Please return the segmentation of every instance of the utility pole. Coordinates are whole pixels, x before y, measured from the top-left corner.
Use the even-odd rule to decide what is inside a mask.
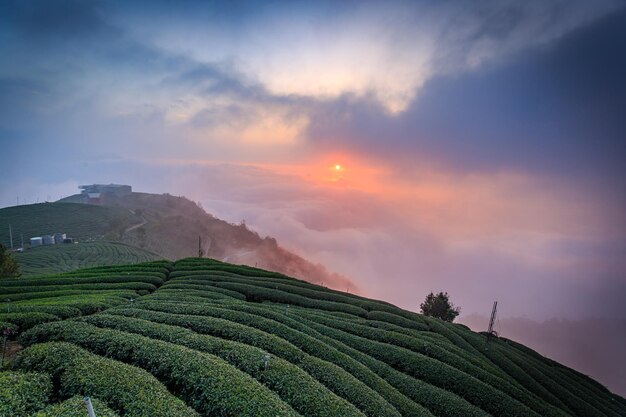
[[[495,301],[493,305],[490,321],[488,329],[488,340],[493,335],[497,336],[497,334],[493,329],[494,324],[495,322],[497,311],[497,301]]]
[[[13,248],[13,244],[12,227],[10,223],[9,225],[10,242],[10,246],[12,250]]]
[[[201,258],[203,257],[203,253],[202,246],[201,236],[198,236],[198,257]]]

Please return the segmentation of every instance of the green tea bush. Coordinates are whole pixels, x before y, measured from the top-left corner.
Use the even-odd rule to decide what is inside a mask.
[[[83,396],[77,395],[57,404],[50,405],[44,409],[32,415],[31,417],[86,417],[87,413],[86,407]],[[95,398],[91,398],[92,406],[97,417],[119,417],[119,415],[112,410],[103,402]]]
[[[38,410],[43,408],[47,403],[52,390],[52,384],[49,376],[41,373],[12,371],[0,372],[0,416],[13,417],[25,417]]]
[[[508,351],[499,350],[498,353],[502,356],[498,359],[502,363],[508,360],[514,366],[522,367],[533,378],[546,388],[553,394],[570,410],[577,415],[584,415],[589,417],[607,415],[620,415],[613,412],[600,411],[606,407],[601,404],[595,404],[593,399],[583,393],[578,391],[572,385],[570,381],[560,378],[551,367],[545,366],[540,362],[531,357],[518,355]]]
[[[40,287],[58,285],[67,285],[109,283],[142,282],[152,284],[156,286],[163,284],[165,278],[147,275],[130,275],[126,276],[112,275],[102,275],[104,276],[87,277],[83,278],[71,277],[54,277],[50,278],[46,277],[25,279],[5,280],[0,281],[1,285],[0,292],[8,292],[12,290],[8,287],[28,287],[35,286]]]
[[[79,395],[90,395],[105,401],[111,408],[124,415],[142,417],[187,417],[200,416],[195,411],[188,407],[179,399],[170,394],[166,388],[149,373],[136,367],[92,354],[72,344],[54,342],[34,345],[25,350],[16,360],[16,368],[50,374],[60,389],[59,396],[64,397]]]
[[[139,301],[142,303],[145,301],[158,300],[165,302],[178,303],[210,303],[215,300],[233,299],[228,295],[218,292],[171,288],[167,288],[141,298]]]
[[[287,360],[303,369],[331,390],[355,405],[368,415],[393,415],[393,408],[376,392],[338,366],[308,355],[285,340],[272,334],[230,321],[212,317],[201,317],[189,315],[179,315],[136,309],[114,309],[111,313],[140,318],[161,323],[185,327],[199,333],[211,335],[248,344],[264,350]]]
[[[310,336],[309,340],[315,340],[332,351],[340,351],[338,355],[331,355],[323,358],[330,361],[340,360],[336,363],[348,370],[362,380],[367,380],[366,375],[374,375],[405,396],[438,416],[447,417],[484,417],[488,414],[456,395],[450,392],[409,376],[374,358],[321,333],[302,320],[295,316],[289,317],[265,306],[259,306],[247,304],[243,305],[232,303],[222,306],[246,312],[277,321],[303,334]],[[430,413],[422,408],[419,415],[430,415]],[[318,345],[312,344],[316,350]],[[384,392],[380,388],[376,389],[380,392]],[[395,407],[400,409],[399,404]]]
[[[202,414],[207,415],[234,416],[297,416],[296,412],[284,402],[274,393],[251,377],[213,355],[207,354],[184,347],[138,335],[114,330],[98,328],[86,323],[65,321],[36,326],[22,335],[20,339],[26,344],[45,340],[64,341],[74,343],[98,353],[103,354],[148,370],[174,390],[192,407]]]
[[[17,325],[20,331],[24,331],[38,324],[48,322],[61,320],[58,317],[52,314],[40,312],[13,312],[6,314],[2,314],[2,319],[13,324]]]
[[[38,287],[29,286],[25,287],[0,287],[0,296],[15,299],[15,295],[23,293],[29,293],[33,294],[39,292],[65,291],[82,290],[88,291],[101,290],[114,290],[119,289],[152,291],[156,290],[156,286],[152,284],[143,282],[122,282],[120,283],[94,283],[82,284],[60,285],[46,285]]]
[[[367,299],[333,290],[294,279],[287,279],[283,278],[279,279],[259,279],[254,277],[244,276],[238,276],[234,274],[223,275],[218,273],[208,273],[205,275],[188,275],[178,271],[174,271],[171,277],[172,282],[179,282],[183,281],[195,284],[206,285],[211,282],[225,282],[238,283],[252,285],[259,287],[273,289],[307,297],[313,299],[350,304],[368,310],[374,309],[395,311],[398,308],[385,303]]]
[[[367,312],[362,308],[349,304],[320,300],[315,300],[302,296],[283,291],[264,288],[246,284],[233,283],[227,282],[214,282],[215,286],[232,290],[244,294],[248,299],[253,298],[262,301],[269,301],[322,309],[332,311],[340,311],[362,316],[366,316]]]
[[[370,311],[367,318],[371,320],[376,320],[393,324],[406,328],[408,328],[420,331],[428,331],[429,327],[425,323],[412,320],[406,318],[392,313],[381,311]]]
[[[432,343],[409,337],[401,334],[367,327],[352,323],[343,322],[326,316],[298,311],[300,315],[323,325],[371,340],[389,344],[408,349],[414,352],[428,356],[464,372],[519,401],[544,416],[566,417],[565,413],[550,405],[544,403],[517,384],[513,385],[506,379],[495,376]]]
[[[34,312],[51,314],[60,318],[60,319],[64,319],[81,315],[81,310],[77,308],[64,305],[13,305],[11,308],[11,312],[18,313]]]
[[[236,299],[244,300],[245,302],[246,297],[241,293],[223,288],[206,285],[197,285],[185,283],[181,283],[176,281],[170,281],[162,287],[162,291],[166,290],[175,289],[185,289],[196,290],[205,292],[220,293]]]
[[[431,416],[429,412],[393,388],[389,383],[362,364],[356,361],[351,355],[342,353],[320,340],[323,336],[298,322],[260,306],[241,303],[228,304],[236,310],[230,310],[209,305],[190,305],[155,302],[142,302],[141,307],[153,310],[192,315],[204,315],[218,317],[250,326],[271,333],[288,341],[310,355],[339,366],[377,392],[405,416]],[[456,412],[456,416],[479,416],[484,414],[476,413],[465,413],[458,411],[464,407],[472,409],[470,405],[459,398],[458,403],[464,403],[463,407],[451,407],[452,412]],[[412,394],[418,392],[411,385],[406,392]],[[434,394],[429,391],[425,394],[429,398],[439,398]],[[455,397],[453,394],[443,393],[444,396]],[[297,359],[292,357],[290,362],[297,363]],[[393,368],[388,367],[391,371],[396,372]],[[296,326],[297,330],[288,326]],[[282,323],[276,320],[285,320]],[[438,390],[433,387],[433,392]]]
[[[142,319],[102,314],[87,317],[81,320],[94,325],[143,335],[155,339],[163,340],[216,355],[250,375],[279,394],[282,399],[303,416],[363,416],[356,408],[330,391],[297,366],[278,357],[272,356],[266,368],[263,361],[267,351],[255,347],[206,335],[198,334],[190,330],[179,327],[151,322]],[[387,410],[376,410],[378,416],[398,416],[400,415],[388,406]]]
[[[75,299],[82,300],[84,296],[95,295],[101,296],[112,295],[130,298],[136,296],[136,292],[131,290],[122,290],[62,290],[54,291],[32,292],[16,294],[2,294],[2,298],[10,298],[13,302],[25,300],[31,300],[45,298],[51,298],[69,296],[74,296]],[[52,300],[53,304],[59,300]]]
[[[324,333],[329,336],[388,364],[397,370],[425,381],[445,390],[456,394],[486,411],[494,415],[540,416],[526,406],[496,389],[469,375],[439,361],[406,349],[387,344],[369,340],[318,324],[313,324],[313,328],[317,329],[324,328]]]
[[[14,334],[19,331],[19,327],[13,323],[7,322],[0,320],[0,331],[5,330],[5,329]]]

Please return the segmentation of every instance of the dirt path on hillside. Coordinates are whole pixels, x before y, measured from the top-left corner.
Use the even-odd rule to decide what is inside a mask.
[[[142,226],[148,223],[144,216],[141,216],[142,222],[138,224],[126,228],[124,232],[125,234]]]

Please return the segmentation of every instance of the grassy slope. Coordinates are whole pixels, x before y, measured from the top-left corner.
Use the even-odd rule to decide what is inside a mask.
[[[65,233],[69,236],[80,241],[99,240],[105,237],[115,239],[119,237],[125,228],[142,221],[127,209],[116,207],[102,207],[82,204],[68,203],[41,203],[36,204],[17,206],[0,209],[0,242],[8,247],[10,243],[8,225],[12,225],[14,247],[20,246],[20,235],[23,234],[25,244],[29,244],[29,237],[58,233]]]
[[[28,347],[14,364],[14,377],[25,382],[24,390],[42,398],[41,406],[77,395],[92,394],[111,410],[131,416],[191,416],[195,415],[286,416],[569,416],[602,417],[626,415],[626,400],[611,393],[596,382],[507,339],[488,340],[460,325],[452,325],[403,310],[386,303],[335,291],[275,273],[208,260],[186,259],[173,264],[159,262],[141,265],[105,267],[27,280],[9,280],[0,286],[0,299],[12,298],[13,316],[4,314],[0,319],[22,327],[20,342]],[[42,384],[25,384],[42,374],[53,382],[52,391],[42,394]],[[0,311],[6,311],[7,303],[0,305]]]
[[[126,229],[143,221],[141,217],[135,215],[125,207],[104,207],[64,202],[62,203],[45,203],[19,206],[0,209],[0,242],[8,247],[10,243],[8,224],[12,226],[14,247],[20,246],[22,234],[27,251],[15,255],[24,276],[31,276],[35,274],[54,273],[101,265],[128,264],[161,259],[163,257],[150,251],[119,242],[105,240],[118,240],[122,238]],[[59,245],[45,246],[29,249],[29,237],[58,233],[65,233],[81,243],[73,245]]]
[[[16,259],[20,265],[22,276],[29,276],[65,272],[82,268],[110,265],[132,264],[162,259],[160,256],[149,251],[121,243],[98,241],[74,244],[54,245],[33,248],[22,253],[15,253]]]

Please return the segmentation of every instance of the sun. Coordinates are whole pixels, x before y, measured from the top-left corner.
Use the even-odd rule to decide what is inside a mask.
[[[343,167],[339,164],[336,164],[334,167],[334,168],[336,171],[340,171],[342,168]]]

